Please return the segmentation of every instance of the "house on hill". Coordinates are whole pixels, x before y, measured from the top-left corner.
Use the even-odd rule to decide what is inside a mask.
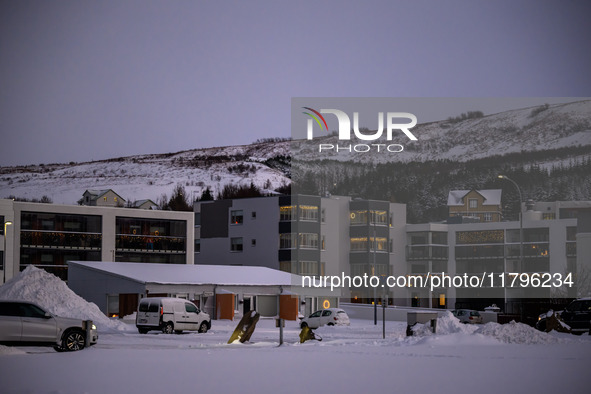
[[[89,189],[84,192],[82,199],[78,200],[79,205],[92,206],[123,207],[126,202],[127,201],[111,189],[99,190],[93,190]]]
[[[156,210],[158,209],[158,205],[156,203],[149,199],[145,199],[141,200],[138,200],[131,203],[130,206],[131,208],[142,209],[147,209]]]
[[[502,190],[498,189],[478,190],[473,189],[471,190],[453,190],[449,192],[448,197],[449,218],[453,221],[457,221],[462,222],[462,218],[470,217],[472,221],[481,222],[500,222],[502,214],[501,198]]]

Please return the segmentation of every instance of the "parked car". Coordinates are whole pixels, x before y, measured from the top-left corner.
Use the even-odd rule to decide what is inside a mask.
[[[482,323],[482,317],[478,311],[474,310],[462,309],[454,310],[453,309],[452,314],[460,320],[460,322],[467,324],[478,324]]]
[[[320,310],[313,313],[307,317],[303,318],[300,324],[301,328],[307,327],[312,328],[317,328],[324,325],[330,325],[328,326],[339,325],[350,325],[350,321],[348,316],[346,312],[339,308],[329,308],[327,309]]]
[[[561,319],[570,327],[573,334],[581,334],[590,331],[591,323],[591,298],[583,298],[572,301],[561,314]]]
[[[139,333],[144,334],[152,330],[160,330],[164,333],[169,334],[173,332],[180,333],[185,330],[193,331],[206,332],[211,328],[211,319],[209,315],[201,310],[193,303],[184,299],[165,297],[160,298],[145,298],[140,301],[136,317],[136,323]]]
[[[45,346],[53,346],[56,351],[70,351],[81,350],[86,346],[87,323],[78,319],[66,318],[53,315],[35,303],[23,301],[9,301],[1,300],[0,305],[0,343]],[[95,344],[99,338],[94,323],[90,328],[89,346]]]

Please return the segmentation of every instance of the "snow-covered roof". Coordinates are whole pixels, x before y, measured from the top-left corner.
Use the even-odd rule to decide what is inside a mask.
[[[221,285],[273,286],[289,286],[302,283],[301,276],[265,267],[251,266],[200,265],[168,264],[142,263],[70,261],[69,264],[73,264],[131,279],[142,283],[175,284],[206,285],[210,284]]]
[[[502,189],[486,189],[484,190],[474,190],[481,195],[484,199],[483,205],[501,205],[501,199]],[[453,190],[449,192],[447,206],[461,206],[465,204],[463,200],[466,195],[472,191],[472,190]]]
[[[151,200],[149,199],[142,199],[144,200],[139,200],[135,201],[132,205],[135,209],[136,208],[140,207],[146,203],[150,203],[150,205],[155,206],[157,206],[157,204]]]
[[[95,200],[101,197],[110,191],[112,192],[120,198],[123,199],[121,196],[111,189],[96,190],[92,189],[88,189],[82,194],[84,195],[88,194],[91,196],[92,200]]]

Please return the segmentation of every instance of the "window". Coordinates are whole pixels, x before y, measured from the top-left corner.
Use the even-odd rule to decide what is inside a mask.
[[[368,222],[368,212],[365,210],[356,210],[350,212],[350,224],[353,225],[367,224]]]
[[[476,199],[469,199],[469,208],[474,209],[478,207],[478,200]]]
[[[322,250],[326,250],[326,239],[325,235],[322,235],[321,242],[321,248]]]
[[[324,223],[325,223],[326,219],[326,212],[325,208],[322,208],[321,213],[321,222]]]
[[[105,196],[103,197],[104,201],[107,201],[107,196]]]
[[[289,221],[293,220],[293,215],[295,210],[295,206],[281,206],[280,209],[280,221]]]
[[[242,237],[239,237],[235,238],[231,238],[231,251],[234,252],[242,252],[243,250],[243,239]]]
[[[487,222],[491,222],[492,220],[492,213],[486,212],[488,213],[484,213],[484,221]]]
[[[356,237],[350,239],[350,250],[351,252],[360,251],[367,251],[367,237]]]
[[[382,211],[372,210],[370,211],[371,219],[371,224],[382,225],[387,225],[388,223],[388,216],[387,211]]]
[[[300,248],[315,249],[319,248],[318,247],[318,234],[316,233],[300,233],[299,236],[300,244]]]
[[[117,202],[117,197],[114,197],[114,202]]]
[[[194,225],[195,227],[199,227],[201,224],[201,214],[200,212],[196,212],[194,215],[194,219],[195,223]]]
[[[373,251],[377,249],[378,252],[382,252],[387,251],[388,245],[387,238],[381,237],[376,237],[374,240],[374,237],[370,237],[370,250]]]
[[[257,213],[256,215],[256,211],[252,211],[251,213],[251,217],[252,219],[256,219]]]
[[[185,303],[185,308],[186,312],[191,313],[199,313],[199,312],[197,308],[194,304],[189,303]]]
[[[194,246],[194,253],[200,253],[200,239],[195,239]]]
[[[298,274],[300,275],[304,275],[315,276],[319,275],[319,271],[318,262],[312,261],[300,261],[299,264],[299,269],[300,267]]]
[[[299,216],[300,220],[307,221],[318,221],[318,206],[300,205],[299,207],[300,211]]]
[[[280,270],[286,272],[292,272],[292,265],[291,261],[281,261],[280,264]]]
[[[252,239],[251,241],[251,245],[252,247],[256,246],[256,239]]]
[[[241,210],[235,210],[231,211],[231,224],[236,225],[242,224],[243,222],[243,211]]]
[[[293,249],[297,247],[297,234],[293,233],[283,233],[281,234],[280,235],[280,249]]]

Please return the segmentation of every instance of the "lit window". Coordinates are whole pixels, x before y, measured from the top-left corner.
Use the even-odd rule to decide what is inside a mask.
[[[387,211],[381,211],[371,210],[370,213],[371,220],[370,224],[382,225],[386,225],[388,224],[387,220],[388,218]]]
[[[232,211],[231,212],[231,224],[237,225],[243,223],[243,211],[241,210],[234,210]]]
[[[350,212],[350,224],[352,225],[367,224],[368,222],[368,212],[365,210],[356,210]]]
[[[292,206],[281,206],[280,209],[280,221],[289,221],[293,220],[293,213],[296,207]]]
[[[316,206],[302,205],[299,206],[300,211],[299,216],[300,220],[307,221],[318,221],[318,207]]]

